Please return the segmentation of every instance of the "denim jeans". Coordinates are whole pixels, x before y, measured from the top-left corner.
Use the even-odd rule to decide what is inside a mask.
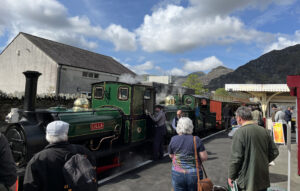
[[[175,191],[196,191],[197,189],[197,172],[185,173],[183,173],[175,171],[172,170],[172,183],[174,190]],[[203,177],[202,171],[200,171],[200,179],[204,178]]]

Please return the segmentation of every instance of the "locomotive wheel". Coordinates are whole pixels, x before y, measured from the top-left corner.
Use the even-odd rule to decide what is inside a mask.
[[[15,162],[17,166],[21,166],[25,163],[26,159],[25,157],[26,155],[27,149],[26,151],[25,137],[24,133],[21,127],[17,125],[11,125],[13,126],[9,126],[5,133],[5,135],[9,143]]]

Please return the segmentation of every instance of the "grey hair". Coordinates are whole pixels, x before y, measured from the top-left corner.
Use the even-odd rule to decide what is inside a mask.
[[[68,137],[67,134],[64,134],[55,136],[47,134],[46,135],[46,140],[51,144],[60,142],[64,142],[68,141]]]
[[[193,123],[191,119],[187,117],[183,117],[179,119],[177,124],[176,131],[179,134],[192,134],[193,132],[193,127],[194,129]]]
[[[251,111],[251,109],[247,107],[243,106],[239,107],[236,111],[236,116],[239,116],[242,120],[249,121],[253,119]]]

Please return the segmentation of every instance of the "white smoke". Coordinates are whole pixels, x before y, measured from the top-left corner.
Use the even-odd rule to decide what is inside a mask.
[[[156,104],[164,104],[166,97],[172,95],[172,96],[177,95],[181,96],[182,97],[186,91],[186,89],[180,86],[176,86],[176,83],[173,87],[173,85],[163,86],[163,87],[160,92],[157,92],[156,97]]]
[[[165,100],[168,95],[168,92],[166,87],[164,87],[161,92],[158,93],[157,91],[156,98],[156,104],[164,104]]]
[[[136,84],[141,82],[144,81],[143,77],[141,76],[133,76],[127,73],[120,75],[119,79],[118,77],[118,82],[121,82],[131,84]]]

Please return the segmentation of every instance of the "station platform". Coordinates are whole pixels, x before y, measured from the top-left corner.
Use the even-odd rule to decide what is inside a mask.
[[[288,175],[288,153],[287,146],[283,145],[279,145],[279,156],[274,160],[275,164],[274,166],[270,166],[270,177],[271,187],[275,189],[278,188],[282,190],[287,190],[287,186],[288,178],[287,173]],[[298,176],[297,171],[298,167],[297,166],[297,150],[296,137],[295,133],[292,133],[292,137],[291,142],[292,142],[291,149],[291,191],[300,191],[300,176]]]
[[[98,190],[105,191],[113,191],[117,190],[122,191],[129,191],[133,190],[144,191],[170,191],[172,187],[171,182],[171,161],[168,156],[158,162],[153,162],[138,169],[113,179],[100,186]],[[205,146],[208,153],[209,158],[204,164],[206,170],[209,177],[215,185],[227,186],[227,174],[232,140],[226,135],[229,133],[221,133],[204,141]],[[280,153],[279,157],[275,161],[275,165],[270,167],[270,174],[271,186],[274,187],[279,188],[279,190],[286,190],[287,186],[287,150],[286,146],[279,146]],[[300,178],[297,174],[297,149],[296,144],[292,144],[292,172],[291,191],[300,191]]]

